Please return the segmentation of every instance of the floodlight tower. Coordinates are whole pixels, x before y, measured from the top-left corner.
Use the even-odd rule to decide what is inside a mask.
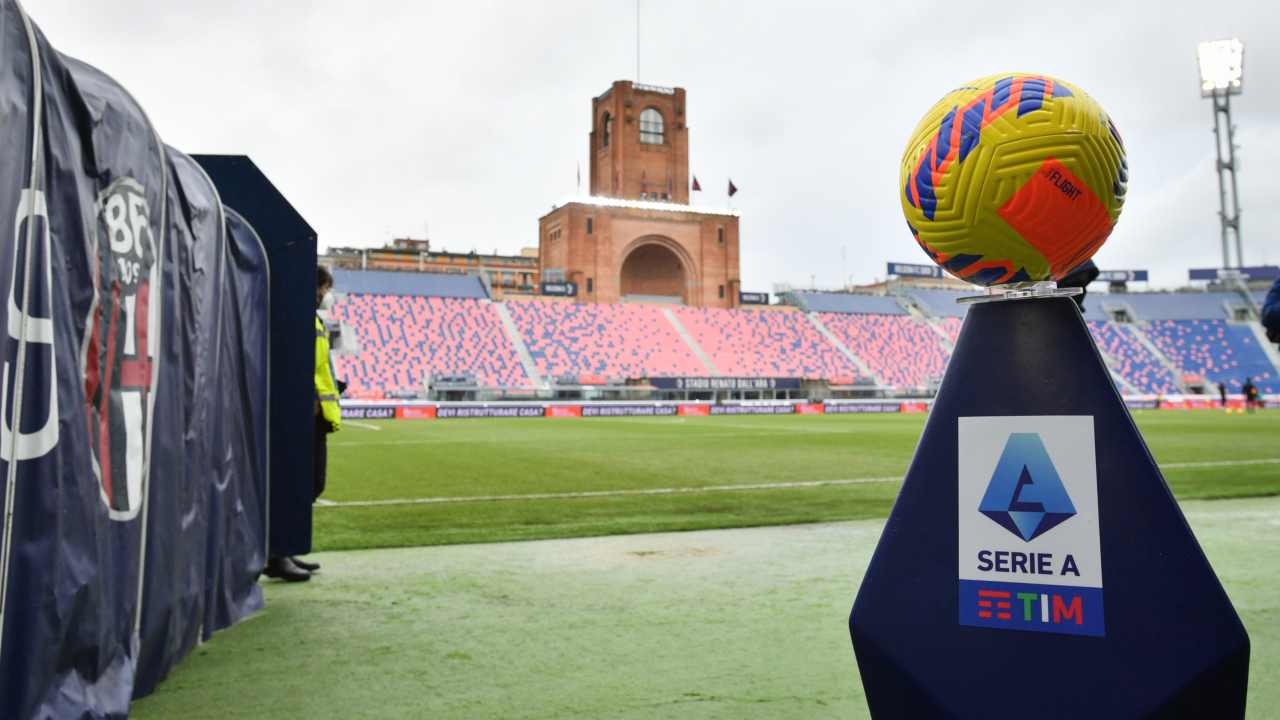
[[[1224,268],[1231,268],[1229,234],[1234,234],[1236,267],[1243,267],[1242,245],[1239,220],[1240,213],[1236,174],[1234,131],[1230,110],[1230,96],[1241,94],[1242,85],[1244,45],[1239,39],[1227,39],[1199,43],[1198,56],[1202,98],[1210,98],[1213,104],[1215,140],[1219,189],[1222,254]],[[1226,194],[1228,177],[1231,191],[1231,208],[1229,214]],[[1225,125],[1225,153],[1223,130]]]

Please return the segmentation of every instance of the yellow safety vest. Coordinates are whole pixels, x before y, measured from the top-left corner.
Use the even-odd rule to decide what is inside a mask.
[[[330,349],[327,330],[318,315],[315,319],[316,334],[314,380],[316,397],[323,416],[330,424],[334,432],[340,428],[341,412],[339,402],[339,395],[331,370],[329,356]]]

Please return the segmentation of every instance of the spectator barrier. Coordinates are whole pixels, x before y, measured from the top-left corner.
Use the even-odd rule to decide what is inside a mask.
[[[401,403],[357,401],[342,401],[343,419],[440,419],[514,417],[524,418],[698,416],[741,415],[821,415],[916,413],[928,413],[933,400],[911,400],[874,399],[870,400],[831,400],[816,402],[806,400],[740,401],[721,403],[675,401],[663,402],[638,401],[493,403],[469,402],[433,404],[421,401],[408,401]],[[1216,395],[1133,395],[1122,398],[1131,410],[1155,410],[1218,409],[1222,408]],[[1241,409],[1245,407],[1243,395],[1229,395],[1226,408]],[[1280,408],[1280,394],[1262,396],[1264,407]]]

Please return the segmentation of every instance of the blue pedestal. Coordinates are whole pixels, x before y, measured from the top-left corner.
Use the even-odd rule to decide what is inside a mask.
[[[1202,552],[1123,403],[1074,303],[1065,297],[977,304],[970,310],[921,441],[855,601],[849,626],[867,700],[874,717],[1243,718],[1250,643],[1240,620]]]

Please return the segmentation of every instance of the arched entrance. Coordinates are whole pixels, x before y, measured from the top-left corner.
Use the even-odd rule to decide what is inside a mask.
[[[620,269],[620,280],[621,296],[624,301],[635,301],[639,300],[687,304],[689,299],[689,285],[686,267],[673,242],[663,238],[644,238],[635,243],[625,257]]]

